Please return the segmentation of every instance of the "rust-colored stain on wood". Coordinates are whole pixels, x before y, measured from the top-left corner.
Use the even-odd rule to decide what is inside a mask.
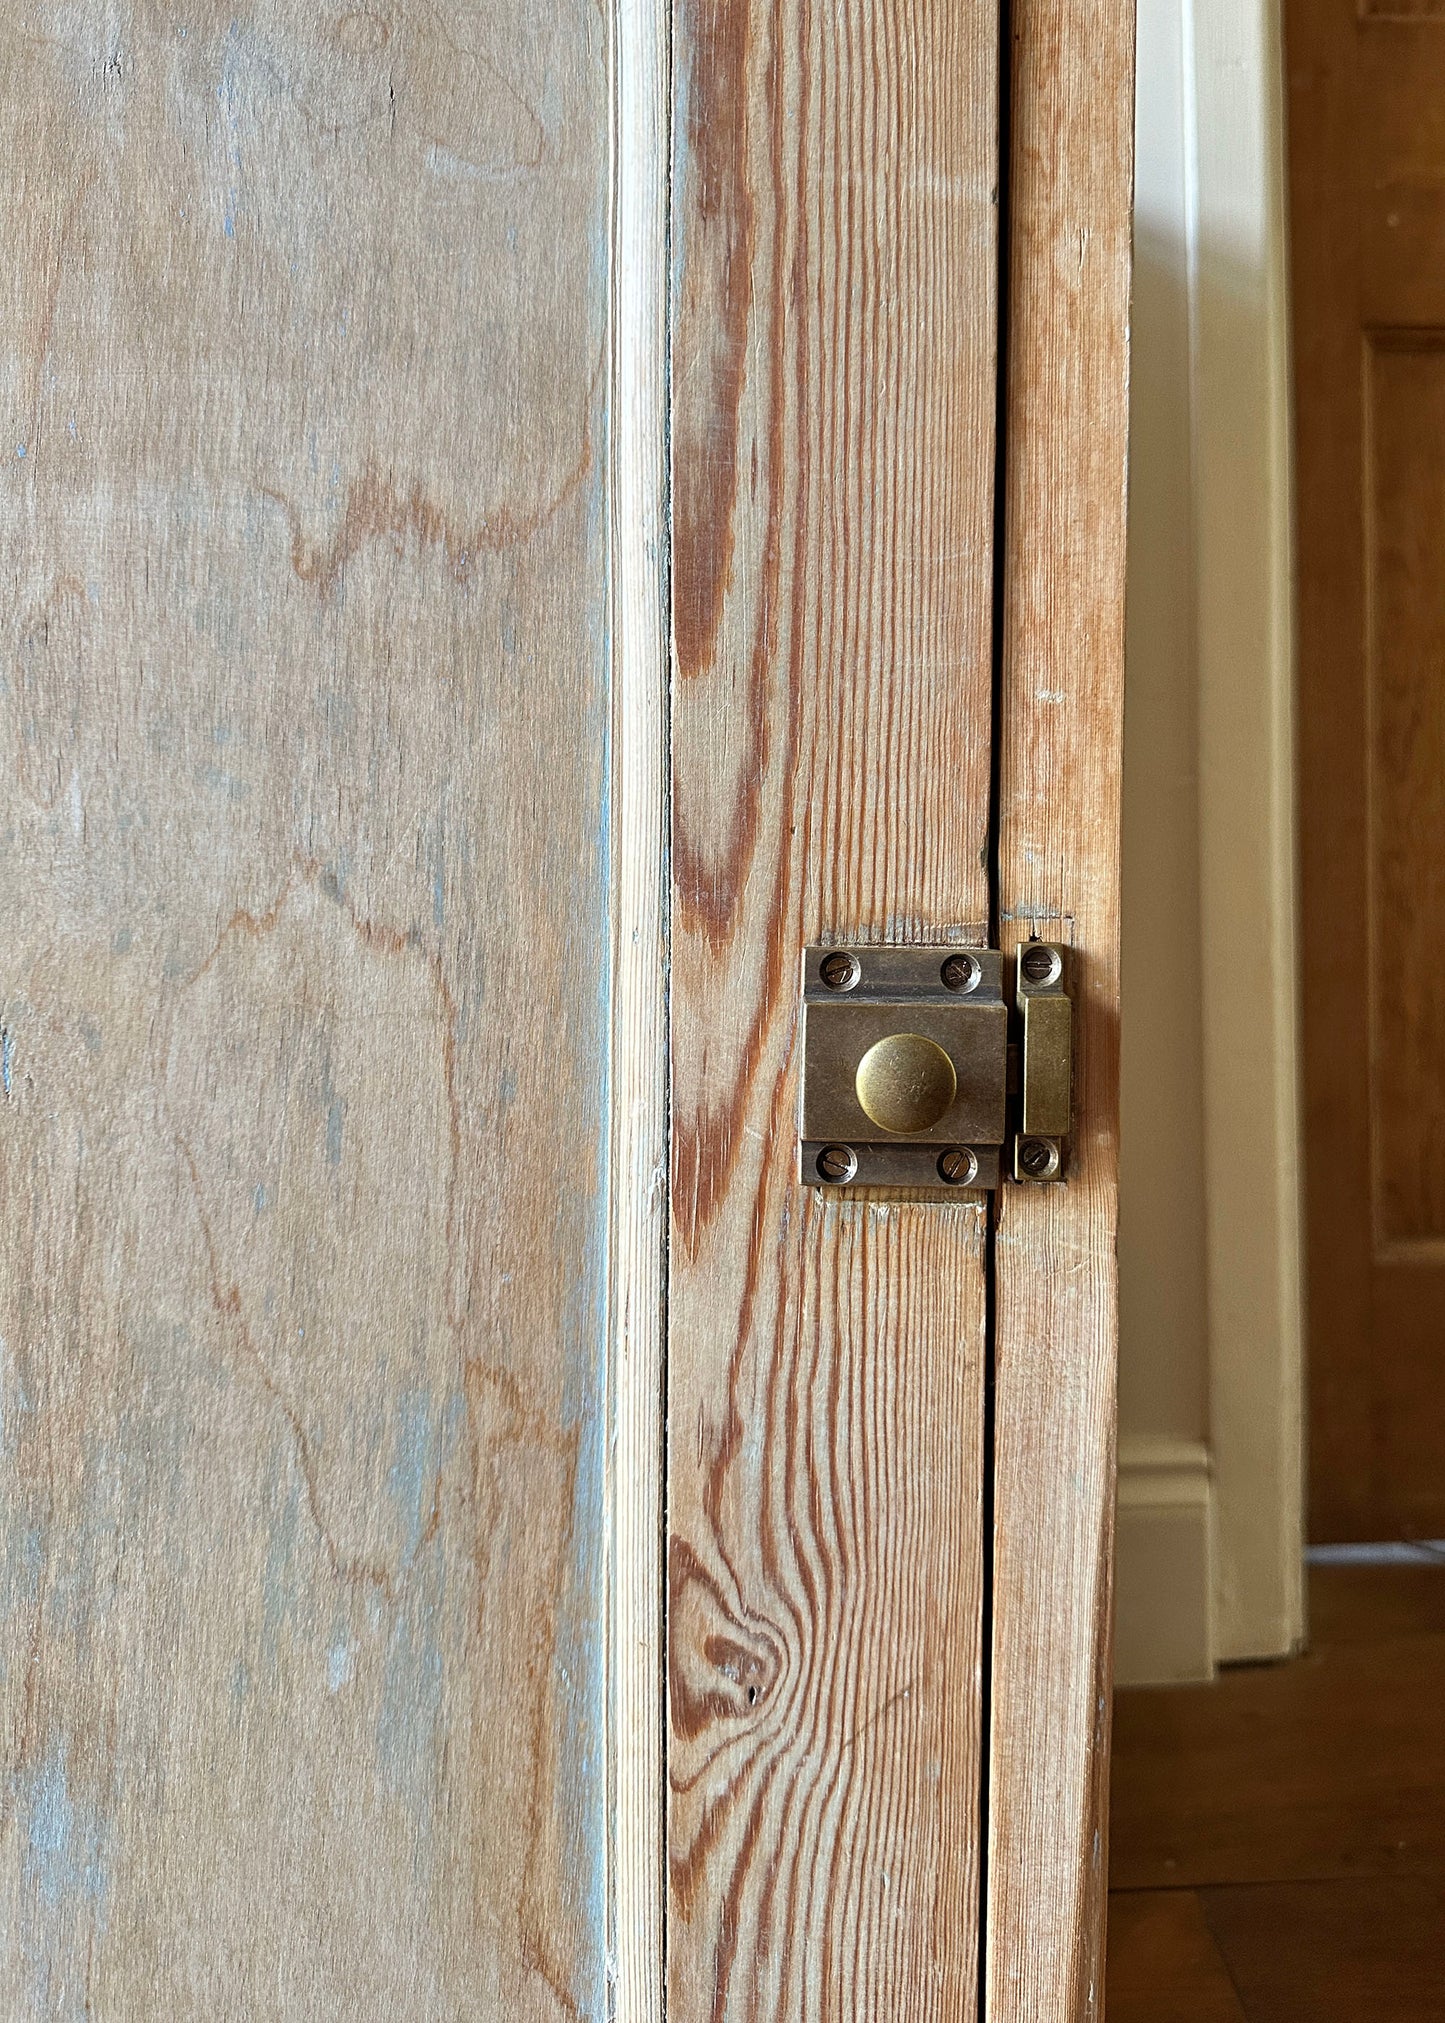
[[[832,10],[706,3],[676,10],[674,238],[673,1205],[669,1413],[670,2013],[679,2019],[963,2017],[976,2007],[984,1210],[972,1203],[825,1202],[794,1187],[796,951],[814,938],[984,939],[990,736],[989,650],[994,382],[996,19],[923,4]]]

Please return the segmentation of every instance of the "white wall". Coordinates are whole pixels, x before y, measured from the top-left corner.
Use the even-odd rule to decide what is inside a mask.
[[[1301,1637],[1301,1346],[1297,1198],[1287,349],[1278,24],[1272,0],[1139,0],[1136,233],[1123,867],[1120,1447],[1117,1673],[1121,1684],[1207,1677],[1218,1660],[1282,1654]]]

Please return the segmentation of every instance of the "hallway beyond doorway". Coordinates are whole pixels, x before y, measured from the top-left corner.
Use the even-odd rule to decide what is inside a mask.
[[[1427,2023],[1445,2013],[1445,1562],[1396,1565],[1317,1565],[1310,1568],[1311,1651],[1289,1664],[1228,1670],[1212,1686],[1120,1691],[1115,1710],[1107,2008],[1109,2023]]]

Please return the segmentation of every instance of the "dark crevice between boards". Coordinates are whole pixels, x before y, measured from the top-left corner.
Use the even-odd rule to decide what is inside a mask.
[[[665,638],[668,643],[662,729],[662,869],[659,900],[663,947],[663,1201],[661,1215],[659,1464],[661,1541],[657,1603],[659,1614],[658,1741],[661,1762],[659,1840],[662,1873],[658,1879],[660,1934],[660,2023],[667,2023],[671,1984],[671,1903],[669,1845],[669,1682],[671,1621],[668,1605],[668,1549],[671,1532],[669,1452],[671,1357],[670,1320],[672,1249],[673,1078],[672,1069],[673,996],[672,991],[673,910],[671,841],[674,821],[673,766],[676,662],[673,650],[673,417],[674,255],[677,190],[675,146],[677,77],[674,60],[675,8],[663,9],[664,118],[661,157],[665,165],[666,191],[663,225],[664,286],[662,367],[663,377],[662,509],[658,565]]]
[[[1010,0],[998,0],[996,243],[996,395],[993,486],[990,782],[987,839],[987,872],[990,946],[1002,947],[999,882],[1005,633],[1007,498],[1007,433],[1011,243],[1009,192],[1011,162],[1012,16]],[[980,2023],[988,2023],[989,1861],[994,1607],[995,1435],[997,1280],[996,1268],[997,1195],[988,1196],[984,1243],[984,1342],[980,1549],[981,1575],[978,1832],[977,2007]]]

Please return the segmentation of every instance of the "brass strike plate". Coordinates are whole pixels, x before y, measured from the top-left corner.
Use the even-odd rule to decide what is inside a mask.
[[[1072,1005],[1067,992],[1067,953],[1061,946],[1031,940],[1018,946],[1015,996],[1022,1027],[1022,1085],[1018,1134],[1013,1143],[1015,1180],[1045,1183],[1063,1178],[1066,1139],[1070,1131],[1072,1094]]]
[[[1002,959],[998,951],[942,946],[809,947],[803,957],[803,1073],[800,1128],[800,1178],[805,1184],[964,1188],[996,1188],[1006,1125],[1008,1014],[1002,991]]]
[[[1065,1177],[1072,1096],[1072,1015],[1065,948],[1035,940],[1020,945],[1012,980],[1015,1016],[1011,1022],[1000,951],[957,946],[817,946],[803,951],[803,1072],[800,1105],[799,1181],[810,1186],[973,1190],[997,1188],[1002,1172],[1025,1183],[1057,1182]]]

